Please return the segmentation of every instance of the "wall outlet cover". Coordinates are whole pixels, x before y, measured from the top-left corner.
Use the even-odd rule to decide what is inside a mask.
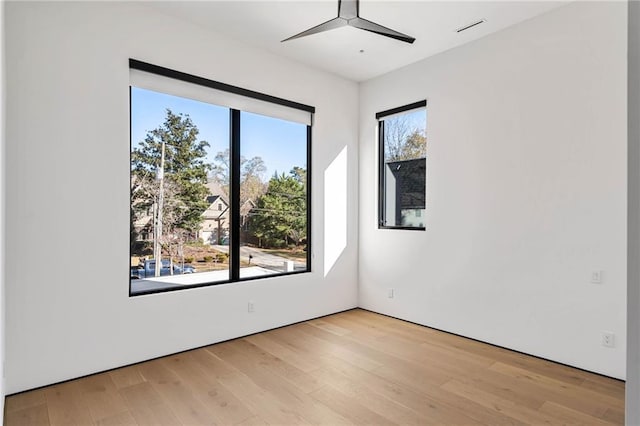
[[[615,347],[615,334],[610,332],[602,332],[602,346],[603,346],[611,348]]]

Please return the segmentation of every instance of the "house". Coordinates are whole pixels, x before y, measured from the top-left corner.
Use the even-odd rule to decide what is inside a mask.
[[[207,196],[207,201],[210,205],[203,213],[203,221],[200,229],[198,232],[198,238],[207,243],[214,244],[222,244],[223,240],[228,237],[229,221],[228,223],[229,209],[228,202],[220,195]]]
[[[3,159],[2,258],[3,378],[0,393],[8,395],[357,307],[627,381],[627,424],[640,424],[640,261],[640,170],[638,28],[639,2],[377,2],[361,0],[362,15],[418,38],[413,45],[347,26],[328,32],[280,43],[284,39],[335,15],[335,5],[324,2],[3,2]],[[126,272],[129,238],[130,58],[169,69],[316,108],[311,125],[311,272],[129,298]],[[382,230],[378,226],[377,113],[426,99],[429,127],[424,230]],[[602,346],[602,335],[615,335],[615,347]],[[236,119],[243,106],[226,104]]]
[[[210,195],[206,197],[207,202],[209,206],[202,214],[202,222],[200,228],[196,234],[196,238],[206,243],[213,244],[225,244],[229,237],[229,228],[230,212],[228,199],[220,185],[215,180],[209,180],[207,186]],[[147,241],[152,240],[153,228],[153,214],[152,209],[148,209],[145,213],[136,217],[133,223],[133,226],[139,241]],[[250,210],[256,206],[251,200],[247,200],[241,207],[241,228],[246,228],[247,220]]]
[[[209,206],[202,215],[203,221],[197,237],[204,242],[217,245],[222,244],[228,244],[230,219],[230,212],[228,198],[219,184],[213,180],[210,180],[207,185],[210,194],[207,198]],[[246,230],[250,213],[255,206],[255,202],[249,199],[244,202],[240,208],[240,227],[244,232]]]
[[[409,160],[391,161],[384,164],[387,169],[385,187],[388,200],[386,207],[386,212],[385,219],[388,223],[392,223],[401,226],[407,226],[424,227],[426,176],[426,158],[418,158]]]
[[[202,214],[203,220],[199,231],[197,237],[205,243],[214,244],[222,244],[229,238],[229,218],[230,214],[228,201],[220,185],[215,180],[210,180],[207,184],[209,191],[207,198],[209,206]]]

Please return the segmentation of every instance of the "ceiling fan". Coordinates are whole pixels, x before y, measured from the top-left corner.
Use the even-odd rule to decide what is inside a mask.
[[[338,0],[338,16],[332,19],[281,41],[283,42],[342,27],[349,26],[378,34],[384,36],[396,39],[410,44],[414,42],[415,38],[409,36],[383,26],[360,17],[359,14],[359,0]]]

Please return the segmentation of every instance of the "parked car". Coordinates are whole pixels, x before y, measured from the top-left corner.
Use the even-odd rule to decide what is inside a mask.
[[[137,267],[131,267],[131,278],[133,279],[150,278],[155,276],[155,271],[156,261],[152,259],[140,263]],[[184,267],[175,263],[173,265],[173,273],[171,273],[170,261],[167,259],[163,259],[160,271],[160,276],[188,274],[196,272],[196,269],[192,266],[185,263]]]

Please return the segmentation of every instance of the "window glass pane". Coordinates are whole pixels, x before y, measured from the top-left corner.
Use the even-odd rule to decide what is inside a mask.
[[[131,294],[229,280],[228,244],[229,222],[228,179],[219,181],[214,177],[223,175],[228,168],[229,122],[229,109],[189,99],[132,87],[131,98]]]
[[[396,227],[424,228],[425,193],[426,185],[426,159],[427,149],[426,126],[426,111],[423,107],[418,109],[384,118],[381,125],[382,136],[383,140],[382,149],[383,162],[381,172],[381,221],[383,226]]]
[[[240,278],[307,270],[307,126],[301,124],[250,113],[241,112],[241,135],[240,238]]]

